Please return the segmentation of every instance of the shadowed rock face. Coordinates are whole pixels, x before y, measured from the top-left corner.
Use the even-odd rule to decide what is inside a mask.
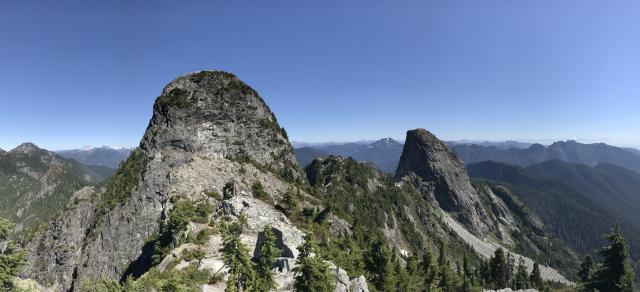
[[[488,218],[480,204],[476,191],[472,186],[464,165],[453,151],[445,144],[425,129],[417,129],[408,131],[402,155],[396,172],[395,179],[400,180],[411,172],[418,176],[427,187],[429,195],[433,195],[442,209],[454,214],[464,224],[477,234],[484,234],[489,228]]]

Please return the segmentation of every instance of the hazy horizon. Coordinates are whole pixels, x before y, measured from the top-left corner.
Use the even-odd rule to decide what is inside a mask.
[[[640,145],[624,145],[609,143],[604,140],[582,139],[549,139],[527,140],[514,139],[492,140],[482,139],[478,140],[472,139],[457,139],[453,140],[447,139],[442,139],[447,142],[454,142],[471,144],[476,143],[488,142],[492,143],[507,142],[515,142],[537,144],[541,144],[545,146],[549,146],[555,142],[574,141],[585,144],[604,143],[613,146],[625,148],[634,148],[640,150]],[[133,149],[139,145],[116,145],[112,144],[108,145],[92,145],[88,144],[76,147],[60,148],[49,148],[32,141],[25,141],[6,148],[0,145],[0,149],[7,151],[9,151],[23,143],[32,143],[41,148],[51,151],[56,151],[75,150],[82,149],[86,150],[104,147],[108,147],[114,149]],[[322,141],[301,141],[290,139],[291,144],[295,147],[298,145],[307,144],[311,145],[332,144],[361,143],[368,143],[387,138],[391,138],[401,143],[404,143],[404,137],[400,138],[388,136],[390,137],[385,137],[362,139],[343,141],[332,140]]]
[[[482,140],[553,141],[570,139],[589,143],[598,142],[627,147],[640,148],[640,19],[636,16],[640,1],[603,2],[599,1],[455,1],[408,1],[401,4],[379,1],[303,3],[290,1],[256,3],[193,1],[187,3],[118,1],[101,2],[73,1],[32,3],[9,1],[0,4],[0,36],[7,45],[0,47],[0,147],[6,151],[27,140],[47,149],[69,149],[92,145],[137,146],[151,117],[153,102],[167,83],[180,75],[199,70],[225,70],[233,73],[261,94],[293,141],[353,141],[386,137],[404,139],[405,130],[423,127],[445,140]]]

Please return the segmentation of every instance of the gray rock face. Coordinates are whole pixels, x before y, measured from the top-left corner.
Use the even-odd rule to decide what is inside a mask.
[[[275,117],[268,107],[254,90],[231,74],[219,71],[202,71],[177,78],[164,88],[163,92],[154,105],[154,115],[140,145],[144,150],[161,149],[180,149],[192,153],[203,152],[221,157],[229,157],[246,156],[262,165],[275,170],[291,172],[295,175],[299,175],[293,150],[287,139],[285,131],[279,126]]]
[[[173,205],[169,199],[196,199],[202,197],[204,192],[211,191],[222,193],[223,186],[231,180],[237,180],[238,186],[248,189],[254,181],[261,181],[266,191],[275,197],[286,191],[288,185],[279,178],[294,180],[301,176],[285,132],[278,124],[272,113],[255,91],[231,74],[218,71],[203,71],[180,77],[167,85],[155,102],[153,116],[138,149],[133,151],[141,165],[120,179],[117,173],[113,180],[125,181],[127,177],[136,177],[137,184],[128,189],[119,191],[114,195],[118,198],[115,204],[109,204],[114,198],[105,197],[109,192],[102,193],[97,215],[85,214],[83,219],[88,218],[91,230],[86,238],[80,232],[69,235],[53,232],[51,227],[43,234],[56,247],[51,253],[58,253],[64,244],[76,236],[84,237],[79,245],[68,245],[69,253],[78,256],[72,260],[57,263],[56,273],[32,273],[33,277],[40,282],[57,285],[63,290],[79,287],[81,278],[93,278],[106,277],[118,279],[127,273],[144,272],[148,265],[150,254],[145,248],[145,240],[158,232],[159,222],[165,219]],[[44,254],[40,257],[31,259],[31,266],[46,266],[57,257],[53,254]],[[73,221],[69,216],[81,216],[76,213],[62,214],[61,222]]]
[[[408,131],[403,151],[395,177],[398,181],[411,173],[417,175],[422,181],[430,195],[434,196],[442,209],[453,214],[476,234],[485,234],[489,229],[489,223],[487,214],[480,204],[476,191],[472,186],[464,165],[453,151],[444,143],[438,139],[432,134],[424,129],[416,129]]]
[[[73,276],[76,266],[80,263],[82,246],[85,235],[92,222],[95,209],[95,202],[90,199],[97,193],[93,187],[86,187],[73,194],[72,199],[75,203],[68,209],[66,216],[55,219],[47,226],[46,230],[31,241],[26,248],[29,252],[28,263],[22,276],[28,278],[38,279],[39,283],[58,291],[71,287],[73,283]]]

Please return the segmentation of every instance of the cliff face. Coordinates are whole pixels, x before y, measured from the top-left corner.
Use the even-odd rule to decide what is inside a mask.
[[[293,251],[281,261],[292,265],[302,233],[281,213],[269,205],[251,197],[252,186],[259,182],[267,195],[266,202],[278,202],[283,194],[306,181],[298,167],[285,131],[280,127],[271,111],[255,91],[231,74],[218,71],[203,71],[180,77],[166,86],[154,105],[153,116],[141,142],[103,190],[85,202],[68,206],[69,210],[52,222],[29,246],[32,255],[24,275],[56,290],[78,289],[82,279],[110,278],[119,279],[128,275],[140,276],[152,266],[153,244],[148,241],[161,232],[160,225],[169,217],[174,206],[182,201],[201,202],[206,201],[218,210],[208,216],[213,225],[224,215],[233,216],[246,215],[252,230],[242,238],[252,251],[260,231],[268,222],[277,227],[288,250]],[[207,263],[219,263],[218,245],[220,238],[215,236],[205,246]],[[221,194],[228,183],[233,185],[236,195],[230,199],[214,198],[213,193]],[[293,277],[289,268],[281,276],[283,285]],[[270,211],[253,212],[249,205]],[[168,256],[166,261],[181,260]]]
[[[457,156],[448,146],[424,129],[416,129],[408,131],[402,155],[395,176],[396,180],[400,180],[407,175],[413,173],[421,179],[429,195],[433,195],[442,209],[452,214],[473,232],[479,235],[485,234],[489,229],[489,222],[487,213],[482,207],[476,190],[472,186],[464,165]]]
[[[178,78],[165,87],[161,96],[155,101],[153,117],[139,147],[151,153],[161,149],[172,150],[179,150],[189,153],[197,153],[215,157],[237,158],[244,157],[249,158],[268,168],[295,177],[299,175],[295,158],[285,132],[278,124],[276,118],[265,103],[254,90],[231,74],[224,72],[199,72]]]
[[[128,270],[145,267],[140,265],[132,268],[131,263],[146,263],[150,255],[144,250],[145,240],[158,232],[159,222],[164,219],[172,207],[169,198],[197,198],[207,191],[220,191],[227,182],[240,178],[238,163],[233,163],[233,159],[245,160],[283,176],[288,175],[292,180],[300,176],[289,144],[271,112],[255,91],[232,75],[224,72],[212,72],[208,71],[191,74],[178,78],[166,86],[154,105],[154,113],[140,146],[115,175],[99,198],[91,201],[91,207],[73,206],[72,210],[51,223],[40,239],[33,241],[46,243],[53,247],[65,244],[77,258],[55,248],[56,252],[46,254],[36,245],[32,245],[32,249],[38,256],[32,257],[27,274],[47,285],[58,285],[63,289],[68,289],[81,277],[93,278],[102,277],[120,278]],[[284,183],[264,183],[268,189],[285,189]],[[263,178],[269,174],[256,174],[250,181]],[[75,222],[74,216],[83,217],[82,222]],[[68,230],[69,223],[77,228]]]

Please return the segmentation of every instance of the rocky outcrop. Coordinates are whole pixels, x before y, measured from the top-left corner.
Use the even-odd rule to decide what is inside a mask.
[[[56,285],[63,290],[78,288],[83,278],[120,278],[128,274],[139,275],[149,269],[152,254],[145,240],[158,233],[160,223],[166,219],[176,201],[205,198],[207,193],[222,193],[226,184],[232,183],[236,189],[249,193],[253,184],[260,182],[272,202],[292,187],[291,183],[305,181],[297,165],[285,131],[280,127],[271,111],[255,91],[231,74],[218,71],[203,71],[179,77],[166,86],[154,105],[153,115],[140,145],[118,171],[95,203],[96,212],[80,245],[69,245],[70,252],[78,257],[56,263],[56,273],[29,273],[40,282]],[[241,212],[256,220],[248,221],[251,227],[247,237],[253,239],[252,247],[257,242],[261,228],[267,223],[262,209],[248,208],[244,205],[258,206],[250,196],[239,196],[243,201],[229,200],[223,208],[231,215]],[[54,247],[52,253],[32,258],[30,266],[49,266],[57,257],[62,246],[77,234],[58,236],[57,227],[51,225],[44,234]],[[291,259],[297,255],[297,246],[301,241],[301,233],[292,231],[291,222],[271,222],[278,231]],[[76,213],[63,214],[59,222],[69,222]],[[285,216],[278,212],[278,217],[268,217],[281,219]],[[84,226],[84,221],[77,224]]]
[[[438,139],[432,134],[424,129],[417,129],[408,131],[402,155],[395,176],[396,180],[400,181],[404,177],[412,173],[420,178],[429,195],[434,196],[441,208],[446,211],[452,213],[455,217],[476,234],[482,235],[488,231],[490,223],[486,211],[482,208],[476,191],[472,186],[464,165],[453,151],[444,143]]]
[[[299,174],[293,150],[287,139],[286,132],[279,125],[274,115],[260,97],[257,92],[231,74],[219,71],[203,71],[183,76],[178,78],[166,86],[154,105],[154,113],[140,146],[144,150],[155,151],[159,149],[174,150],[178,149],[190,153],[200,153],[212,156],[252,160],[272,170],[295,176]]]
[[[27,278],[38,279],[39,283],[48,287],[55,291],[60,291],[72,287],[76,268],[80,262],[83,242],[86,232],[91,225],[95,209],[94,197],[97,191],[92,187],[85,187],[74,194],[71,198],[72,202],[66,210],[66,214],[52,221],[43,233],[37,235],[26,247],[29,257],[22,276]]]
[[[283,177],[293,180],[300,176],[291,147],[284,132],[269,109],[255,91],[231,74],[218,71],[203,71],[180,77],[167,85],[154,104],[154,113],[138,150],[142,160],[147,162],[140,172],[131,175],[140,176],[139,183],[125,200],[104,215],[95,240],[88,240],[83,266],[79,268],[79,274],[90,278],[103,277],[121,277],[126,271],[136,273],[145,266],[149,256],[144,251],[145,239],[158,231],[158,220],[162,220],[171,208],[170,198],[196,198],[206,191],[214,191],[221,193],[225,184],[231,181],[241,181],[244,176],[251,182],[256,179],[246,174],[246,168],[237,162],[247,162],[253,168],[260,168],[263,177],[272,174],[266,181],[277,180],[273,176]],[[129,266],[134,261],[139,266]]]

